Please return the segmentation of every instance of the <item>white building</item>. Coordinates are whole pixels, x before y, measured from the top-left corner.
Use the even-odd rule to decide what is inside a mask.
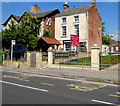
[[[59,41],[60,41],[62,45],[61,46],[64,50],[68,50],[68,47],[70,50],[70,35],[72,34],[79,35],[80,48],[81,47],[85,47],[89,53],[90,51],[90,47],[96,44],[102,49],[102,40],[101,33],[102,23],[101,18],[95,4],[95,2],[94,1],[92,5],[82,6],[84,7],[79,7],[69,8],[69,6],[67,2],[65,2],[64,7],[64,11],[57,15],[55,19],[55,38]],[[92,16],[93,15],[95,16]]]

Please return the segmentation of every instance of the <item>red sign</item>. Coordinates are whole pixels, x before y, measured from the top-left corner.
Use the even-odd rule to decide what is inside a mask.
[[[71,43],[70,41],[71,47],[79,47],[79,43],[80,45],[79,40],[79,35],[71,35],[70,39]]]

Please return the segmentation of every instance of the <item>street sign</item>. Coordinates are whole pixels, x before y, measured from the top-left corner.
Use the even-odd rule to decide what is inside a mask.
[[[75,35],[71,34],[70,39],[71,43],[70,41],[71,47],[79,47],[79,43],[80,45],[79,40],[79,35]]]
[[[15,40],[12,40],[12,45],[15,45]]]

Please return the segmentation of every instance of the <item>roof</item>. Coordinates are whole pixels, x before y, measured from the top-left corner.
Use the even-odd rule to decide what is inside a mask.
[[[32,16],[36,16],[38,18],[42,18],[46,17],[55,13],[59,13],[61,12],[57,9],[53,9],[55,10],[46,11],[46,12],[37,13],[35,14],[31,12],[26,12]],[[3,25],[6,25],[7,23],[11,18],[12,17],[18,22],[19,22],[22,16],[21,17],[19,16],[13,15],[11,14],[9,18],[7,20]],[[25,13],[24,11],[23,15]]]
[[[69,8],[63,11],[59,14],[55,17],[67,16],[77,14],[89,12],[87,11],[93,6],[95,5],[89,5],[80,7]]]
[[[15,19],[16,17],[16,20],[19,20],[20,18],[20,16],[12,15]]]
[[[4,24],[2,25],[6,25],[8,21],[12,18],[14,18],[18,23],[18,21],[20,18],[21,17],[11,14]]]
[[[35,13],[35,14],[31,12],[28,12],[30,15],[35,16],[38,18],[41,18],[46,17],[53,13],[58,12],[59,13],[61,12],[57,9],[53,9],[55,10],[45,11],[47,12]]]
[[[115,46],[120,44],[116,41],[112,39],[111,41],[110,39],[110,42],[111,46]]]
[[[40,39],[44,40],[47,44],[60,45],[62,44],[57,40],[54,38],[44,37],[40,37]]]

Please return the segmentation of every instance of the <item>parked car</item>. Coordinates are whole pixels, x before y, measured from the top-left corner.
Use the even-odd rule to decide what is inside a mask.
[[[17,44],[13,46],[13,57],[17,60],[18,60],[24,57],[24,53],[29,50],[26,48],[28,47],[23,46],[25,45],[19,44]],[[11,53],[11,49],[9,53],[10,57],[11,59],[11,55],[10,55]]]

